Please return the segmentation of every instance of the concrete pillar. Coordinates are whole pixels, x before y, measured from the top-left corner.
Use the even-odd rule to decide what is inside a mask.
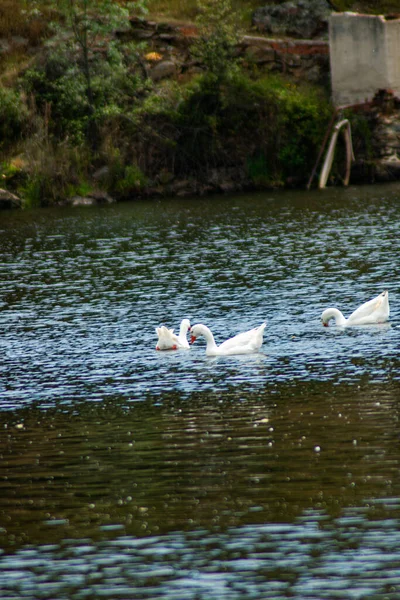
[[[387,20],[382,16],[362,15],[354,13],[333,13],[330,18],[329,31],[332,95],[333,103],[337,106],[367,102],[371,100],[379,89],[387,89],[400,96],[400,19]]]

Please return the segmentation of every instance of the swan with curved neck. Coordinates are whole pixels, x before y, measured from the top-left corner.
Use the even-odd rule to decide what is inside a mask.
[[[174,329],[168,329],[165,325],[155,329],[158,336],[158,341],[156,346],[156,350],[166,350],[189,349],[190,347],[187,338],[187,332],[190,328],[190,323],[189,319],[183,319],[180,325],[180,331],[178,336],[174,333]]]
[[[328,326],[330,319],[335,319],[336,325],[339,326],[344,327],[356,325],[377,324],[386,322],[389,318],[390,313],[389,298],[389,292],[386,290],[371,300],[363,304],[357,309],[346,319],[340,310],[336,308],[328,308],[322,312],[321,319],[324,326]]]
[[[211,356],[243,354],[248,354],[258,352],[263,342],[263,333],[266,326],[265,322],[258,327],[239,334],[229,339],[217,346],[213,335],[210,329],[205,325],[201,324],[197,324],[191,327],[191,344],[199,337],[204,337],[206,341],[206,355]]]

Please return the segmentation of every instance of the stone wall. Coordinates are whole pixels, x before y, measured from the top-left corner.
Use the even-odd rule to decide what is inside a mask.
[[[288,75],[298,81],[308,81],[329,87],[330,77],[329,54],[329,45],[328,41],[313,40],[276,39],[259,36],[245,35],[241,40],[238,46],[238,53],[249,68],[255,67],[261,72],[274,72]],[[192,25],[175,23],[160,23],[138,19],[131,19],[132,28],[128,35],[137,40],[145,40],[148,46],[143,58],[147,74],[154,80],[158,80],[169,77],[184,78],[201,71],[201,66],[191,54],[190,48],[197,35],[196,27]]]
[[[241,52],[245,60],[256,64],[259,68],[263,68],[271,72],[279,72],[290,76],[296,81],[307,81],[325,86],[329,85],[329,43],[325,41],[313,40],[275,39],[251,36],[243,36],[240,46]]]
[[[354,108],[354,113],[363,115],[366,120],[371,135],[369,151],[365,152],[359,150],[356,154],[356,161],[352,168],[351,181],[363,183],[385,182],[398,181],[400,177],[400,100],[390,92],[383,90],[376,94],[372,101]]]

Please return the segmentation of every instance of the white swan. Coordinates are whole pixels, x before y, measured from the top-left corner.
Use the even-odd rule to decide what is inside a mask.
[[[156,350],[165,350],[188,349],[190,348],[187,338],[187,332],[190,328],[190,323],[189,319],[183,319],[180,326],[180,331],[178,336],[174,333],[174,329],[168,329],[165,325],[155,329],[158,336],[158,341],[156,346]]]
[[[342,313],[337,308],[329,308],[324,311],[321,316],[321,319],[324,326],[328,326],[328,323],[331,318],[335,318],[336,325],[344,327],[349,326],[358,325],[383,323],[389,319],[390,310],[389,303],[389,293],[387,290],[362,305],[357,309],[346,319]]]
[[[206,350],[206,355],[211,356],[245,354],[257,352],[261,346],[263,341],[263,333],[266,326],[265,322],[258,327],[239,334],[227,340],[218,346],[216,345],[213,334],[209,328],[202,324],[197,324],[191,327],[191,344],[199,337],[204,337],[207,343]]]

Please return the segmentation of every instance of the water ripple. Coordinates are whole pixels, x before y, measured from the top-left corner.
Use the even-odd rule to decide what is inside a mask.
[[[3,215],[1,279],[0,291],[3,304],[0,314],[1,344],[4,358],[0,374],[0,406],[7,408],[35,400],[71,402],[106,397],[112,392],[137,401],[149,392],[155,395],[174,388],[179,394],[191,393],[200,387],[224,390],[236,385],[262,388],[274,381],[285,382],[305,379],[393,381],[398,379],[400,330],[394,326],[361,328],[345,331],[321,329],[318,317],[327,305],[338,305],[346,314],[382,289],[390,288],[393,326],[398,319],[399,268],[393,258],[400,249],[398,190],[387,187],[383,198],[379,187],[372,192],[359,189],[324,194],[282,193],[272,196],[238,197],[229,201],[222,198],[120,206],[101,211],[42,211],[28,215]],[[268,319],[264,345],[258,361],[248,357],[207,360],[201,340],[186,354],[155,356],[155,327],[162,322],[177,328],[182,317],[210,325],[218,341]]]

